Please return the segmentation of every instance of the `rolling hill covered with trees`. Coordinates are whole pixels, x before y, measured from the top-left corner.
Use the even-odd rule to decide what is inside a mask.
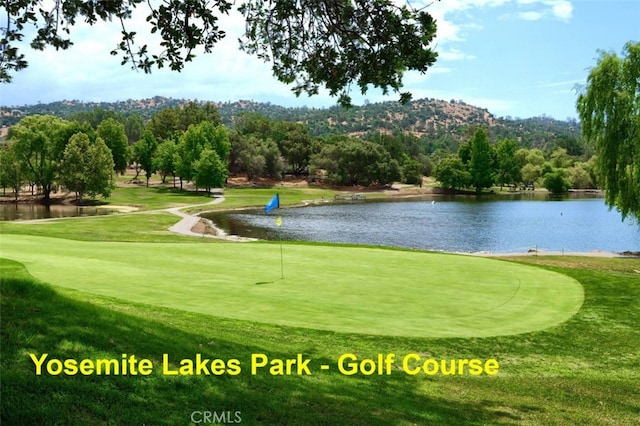
[[[442,187],[452,190],[475,188],[477,193],[494,185],[529,188],[542,185],[554,192],[565,192],[570,188],[596,188],[597,182],[592,149],[581,141],[579,124],[573,120],[561,121],[546,117],[523,119],[497,118],[487,110],[453,100],[422,99],[403,105],[398,102],[385,102],[349,108],[286,108],[266,103],[243,101],[216,104],[157,97],[152,99],[109,103],[91,103],[68,101],[2,109],[3,124],[11,125],[8,137],[10,147],[1,157],[6,170],[33,170],[20,178],[2,173],[3,187],[17,188],[26,183],[43,189],[46,200],[49,189],[61,185],[82,197],[83,190],[77,191],[78,182],[69,182],[65,168],[52,170],[45,181],[37,177],[37,167],[32,167],[30,138],[42,130],[52,139],[48,160],[53,167],[61,164],[71,136],[84,132],[83,143],[75,140],[73,149],[80,152],[82,146],[103,140],[111,151],[114,171],[122,173],[128,166],[135,167],[137,176],[144,171],[147,183],[151,175],[173,176],[203,188],[217,187],[229,176],[246,175],[249,179],[262,178],[280,179],[286,174],[305,176],[334,185],[385,186],[397,181],[420,185],[424,176],[434,175]],[[46,129],[48,125],[31,125],[38,117],[50,117],[41,123],[63,120],[64,133]],[[73,158],[70,151],[68,164],[73,164]],[[109,193],[93,190],[87,194]],[[48,158],[44,152],[38,159]]]
[[[247,112],[255,112],[275,121],[292,121],[304,124],[312,136],[343,135],[359,135],[378,132],[384,133],[407,132],[424,139],[434,149],[452,146],[469,136],[467,130],[471,126],[487,126],[497,138],[515,138],[523,146],[529,148],[552,149],[559,145],[569,151],[576,150],[580,133],[579,123],[575,119],[559,120],[545,116],[529,118],[496,117],[486,109],[473,106],[458,100],[419,99],[404,105],[398,102],[390,101],[343,108],[337,105],[329,108],[284,107],[268,103],[243,101],[212,103],[218,110],[225,125],[231,126],[238,115]],[[45,104],[0,107],[0,118],[3,125],[11,126],[19,121],[22,116],[36,114],[57,116],[66,119],[80,113],[92,111],[97,108],[126,116],[139,115],[144,120],[148,120],[160,110],[187,104],[190,100],[169,98],[157,96],[149,99],[112,102],[83,102],[75,100],[54,102]],[[208,102],[195,100],[196,105]]]

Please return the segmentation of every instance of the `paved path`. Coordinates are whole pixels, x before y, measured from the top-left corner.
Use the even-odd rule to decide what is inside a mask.
[[[193,215],[180,211],[186,208],[198,207],[217,204],[223,202],[225,198],[223,196],[219,196],[210,202],[203,204],[178,207],[166,209],[164,210],[168,212],[181,217],[181,220],[169,228],[169,231],[183,235],[202,237],[204,235],[190,231],[201,219],[198,215]],[[208,234],[204,234],[206,236],[213,237],[213,235]]]
[[[247,241],[257,241],[254,238],[242,237],[235,235],[229,235],[223,230],[219,228],[210,220],[201,218],[198,213],[193,215],[180,211],[186,209],[214,205],[222,202],[226,199],[222,195],[218,195],[211,201],[203,204],[189,205],[163,209],[139,211],[127,211],[122,214],[151,214],[161,212],[167,212],[175,215],[181,218],[178,222],[170,227],[169,231],[180,235],[222,239],[224,240],[246,242]],[[62,217],[60,218],[51,218],[13,221],[14,223],[21,224],[28,224],[48,222],[62,220],[67,220],[78,219],[78,217]],[[192,229],[202,220],[206,221],[208,226],[215,230],[215,234],[193,232]],[[105,217],[101,215],[93,216],[82,216],[83,219]]]
[[[215,197],[215,199],[208,203],[170,208],[162,210],[181,217],[181,220],[169,228],[169,231],[179,234],[189,236],[215,238],[227,240],[244,242],[249,241],[256,241],[252,238],[241,237],[236,235],[228,235],[221,229],[216,226],[212,221],[205,219],[209,227],[215,229],[215,235],[206,233],[197,233],[192,231],[193,227],[197,225],[202,218],[198,214],[192,215],[181,211],[182,209],[206,206],[218,204],[226,199],[220,195]]]

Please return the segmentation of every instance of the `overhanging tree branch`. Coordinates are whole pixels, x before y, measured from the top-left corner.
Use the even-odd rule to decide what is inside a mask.
[[[293,84],[293,93],[315,95],[322,86],[343,105],[350,105],[350,85],[355,82],[363,94],[371,87],[400,92],[403,74],[407,70],[425,71],[435,62],[437,54],[429,47],[436,33],[436,21],[423,9],[416,10],[410,4],[398,5],[391,0],[244,0],[238,7],[246,22],[245,33],[240,41],[241,50],[271,63],[274,76],[284,83]],[[116,16],[120,22],[122,39],[111,55],[122,55],[122,63],[147,72],[168,65],[171,70],[180,71],[194,56],[193,50],[200,46],[207,54],[227,34],[219,26],[219,17],[228,13],[235,4],[234,0],[111,0],[107,1],[79,0],[56,0],[49,12],[44,9],[47,0],[6,0],[7,26],[2,29],[0,44],[0,82],[10,82],[12,74],[28,66],[20,47],[25,26],[32,25],[38,30],[31,42],[31,47],[41,50],[48,46],[66,50],[73,43],[69,37],[60,37],[60,31],[68,34],[79,17],[92,25],[99,21],[109,21]],[[150,26],[150,33],[160,35],[160,52],[150,53],[147,43],[136,49],[136,33],[126,30],[125,21],[131,18],[133,10],[144,2],[151,10],[146,19]],[[401,92],[400,101],[409,101],[410,94]],[[10,25],[13,20],[15,29]]]

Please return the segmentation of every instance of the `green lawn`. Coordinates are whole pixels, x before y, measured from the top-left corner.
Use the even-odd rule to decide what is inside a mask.
[[[184,191],[168,186],[154,186],[150,187],[138,186],[117,187],[107,200],[107,204],[114,205],[126,205],[135,206],[142,210],[154,210],[207,203],[213,199],[205,192]],[[222,204],[214,206],[210,209],[230,209],[242,207],[257,207],[264,206],[274,194],[280,193],[282,205],[292,205],[317,200],[328,199],[332,200],[336,191],[318,188],[304,188],[274,187],[272,188],[226,188],[223,192],[226,201]],[[195,208],[194,211],[202,210],[202,208]]]
[[[355,333],[423,337],[477,337],[521,333],[546,328],[567,320],[578,310],[583,300],[583,290],[579,283],[569,277],[537,268],[483,258],[387,249],[301,244],[286,244],[283,249],[285,279],[281,279],[280,247],[273,243],[229,243],[211,244],[88,242],[32,236],[4,235],[1,256],[23,263],[33,276],[57,286],[154,305],[225,317],[285,325]]]
[[[0,423],[8,425],[154,425],[201,424],[203,411],[240,413],[243,424],[472,425],[632,425],[640,418],[640,368],[640,259],[612,259],[569,257],[528,257],[499,260],[383,248],[290,243],[284,245],[285,280],[280,280],[280,247],[273,243],[232,243],[172,235],[166,229],[178,219],[166,213],[143,213],[26,224],[0,223],[0,258],[0,278]],[[123,354],[151,360],[155,368],[150,376],[36,375],[29,354],[44,355],[60,359],[121,359]],[[405,374],[400,361],[409,353],[424,359],[496,359],[500,367],[497,376]],[[179,369],[181,360],[195,360],[197,355],[226,362],[236,358],[243,368],[239,374],[176,376],[161,374],[164,355],[171,370]],[[359,360],[395,354],[391,374],[345,375],[337,369],[339,357],[352,352]],[[271,359],[308,358],[311,375],[271,375],[267,369],[251,374],[251,357],[263,353]],[[223,205],[265,205],[273,190],[233,190]],[[148,209],[206,202],[207,198],[173,199],[143,188],[139,195],[150,194]],[[318,192],[294,191],[287,199],[317,199]]]
[[[640,414],[637,402],[640,398],[638,360],[640,344],[640,284],[638,259],[596,259],[586,265],[576,258],[564,258],[564,268],[550,268],[574,278],[585,287],[585,301],[579,312],[565,323],[540,331],[518,335],[481,338],[415,338],[342,333],[235,320],[136,303],[37,283],[20,263],[1,261],[2,367],[0,419],[3,425],[47,424],[76,425],[165,425],[190,424],[195,411],[240,411],[243,424],[472,425],[568,425],[633,425]],[[397,365],[390,375],[342,375],[336,368],[337,360],[344,353],[352,353],[361,359],[394,353],[398,360],[410,352],[437,359],[494,358],[501,364],[498,376],[408,376]],[[62,359],[120,358],[124,354],[152,360],[157,369],[149,376],[95,376],[35,375],[28,353]],[[196,355],[225,360],[238,359],[244,369],[236,376],[168,376],[161,374],[163,353],[169,355],[169,368],[177,368],[181,359],[195,359]],[[299,352],[309,359],[312,375],[273,376],[264,370],[253,376],[249,369],[251,355],[263,353],[274,359],[295,358]],[[555,263],[553,259],[538,257],[536,263]],[[319,370],[322,364],[332,365],[329,371]]]

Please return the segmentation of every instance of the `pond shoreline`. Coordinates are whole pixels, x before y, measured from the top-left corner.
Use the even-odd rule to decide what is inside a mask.
[[[276,216],[282,216],[285,226],[283,240],[349,244],[370,244],[422,250],[487,256],[586,255],[597,257],[637,257],[640,246],[636,237],[617,238],[616,235],[627,236],[625,228],[621,231],[615,212],[611,213],[601,197],[595,197],[591,194],[575,194],[560,201],[554,201],[544,196],[522,196],[517,199],[498,197],[486,198],[418,195],[398,197],[383,197],[357,201],[336,202],[327,199],[305,202],[284,208],[280,214],[264,216],[259,207],[237,209],[220,209],[199,213],[226,233],[265,240],[277,240],[274,222]],[[319,209],[308,213],[297,213],[285,210],[313,205]],[[407,202],[406,208],[401,205]]]

